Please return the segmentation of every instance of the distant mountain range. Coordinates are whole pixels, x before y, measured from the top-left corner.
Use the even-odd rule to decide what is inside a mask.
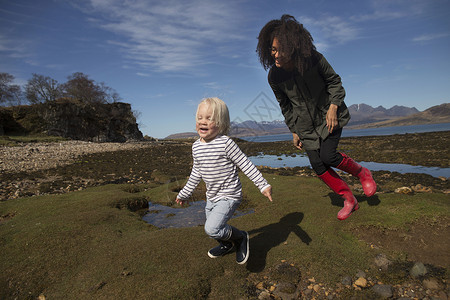
[[[397,118],[404,117],[415,114],[420,112],[415,107],[411,108],[403,106],[394,106],[389,109],[384,108],[383,106],[379,106],[375,108],[369,105],[363,104],[354,104],[348,107],[349,111],[350,111],[351,119],[348,126],[355,126],[363,124],[378,122],[392,120]]]
[[[347,126],[354,129],[399,126],[442,123],[450,123],[450,103],[447,103],[431,107],[426,110],[421,112],[414,107],[397,106],[387,109],[381,106],[374,108],[366,104],[355,104],[348,107],[351,115],[351,119]],[[290,132],[284,122],[280,120],[259,122],[249,120],[239,123],[232,122],[231,127],[230,136],[236,137],[269,135],[286,134]],[[165,139],[195,138],[198,136],[196,132],[187,132],[170,135]]]

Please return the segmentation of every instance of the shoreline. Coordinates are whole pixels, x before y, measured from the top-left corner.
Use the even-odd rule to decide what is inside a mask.
[[[384,163],[396,163],[414,165],[421,165],[429,167],[448,167],[449,163],[448,154],[450,146],[450,131],[437,131],[412,134],[411,133],[377,136],[362,136],[342,137],[339,148],[343,151],[353,152],[354,158],[360,161]],[[57,142],[32,142],[24,143],[19,146],[0,146],[0,169],[2,174],[9,173],[33,172],[66,166],[74,163],[84,156],[100,153],[137,150],[167,145],[192,145],[193,139],[180,139],[178,140],[169,140],[115,143],[99,143],[73,140]],[[298,153],[290,141],[278,141],[270,142],[248,141],[236,138],[239,145],[247,156],[254,156],[262,153],[268,155],[276,155]],[[431,160],[428,156],[423,157],[419,154],[426,151],[425,147],[430,148],[430,143],[435,143],[437,148],[438,141],[443,143],[442,149],[446,149],[442,154],[442,160]],[[398,153],[397,158],[392,155],[383,159],[383,152],[393,153],[402,147],[411,154],[417,153],[416,160],[410,163],[399,157],[406,153]],[[378,155],[369,155],[369,150],[376,150]],[[391,149],[387,149],[382,143],[386,144],[386,140]],[[431,148],[428,152],[436,152]],[[406,142],[410,144],[405,146]]]

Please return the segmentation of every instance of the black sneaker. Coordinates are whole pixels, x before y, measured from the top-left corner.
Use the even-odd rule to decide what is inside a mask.
[[[219,241],[220,244],[217,246],[213,248],[208,251],[208,256],[211,258],[215,258],[223,256],[233,251],[234,247],[233,248],[234,244],[232,242],[226,241]]]
[[[249,255],[249,236],[247,232],[246,231],[242,231],[243,238],[240,240],[239,244],[236,244],[237,251],[236,254],[236,260],[238,264],[244,264],[247,262]]]

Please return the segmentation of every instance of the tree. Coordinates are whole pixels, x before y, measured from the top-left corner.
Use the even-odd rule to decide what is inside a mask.
[[[8,73],[0,73],[0,105],[4,104],[5,103],[12,106],[12,105],[19,104],[20,106],[21,102],[22,92],[20,87],[21,86],[12,84],[14,80],[14,76]]]
[[[32,73],[32,77],[27,83],[25,87],[26,97],[31,104],[54,101],[58,98],[62,96],[62,91],[60,86],[57,81],[47,76]]]
[[[67,82],[63,86],[65,96],[76,99],[83,102],[92,103],[104,103],[115,102],[120,101],[120,97],[118,93],[113,89],[105,85],[103,82],[98,84],[93,80],[89,78],[86,74],[80,72],[76,72],[69,76]]]
[[[118,93],[117,92],[117,91],[112,88],[105,85],[106,84],[102,82],[101,81],[100,86],[105,95],[106,96],[105,101],[109,103],[120,102],[122,99]]]

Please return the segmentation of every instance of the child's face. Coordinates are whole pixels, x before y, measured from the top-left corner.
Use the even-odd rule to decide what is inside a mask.
[[[207,103],[201,103],[198,109],[198,112],[196,118],[196,130],[200,137],[203,142],[208,142],[214,139],[219,133],[219,129],[216,125],[214,121],[212,121],[212,110],[211,106]]]

